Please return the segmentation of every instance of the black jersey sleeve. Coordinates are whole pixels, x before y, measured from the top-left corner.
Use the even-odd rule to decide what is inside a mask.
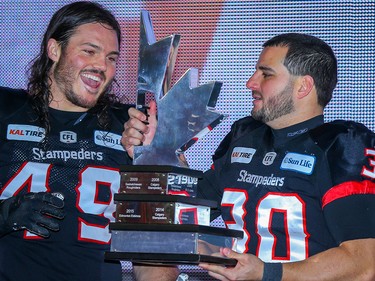
[[[368,155],[368,149],[375,149],[375,134],[363,125],[359,123],[348,121],[336,121],[324,124],[312,132],[313,138],[326,154],[329,163],[333,186],[349,181],[375,180],[375,174],[372,175],[361,172],[365,168],[374,171],[375,164],[371,164],[372,155]]]
[[[325,151],[330,171],[332,183],[332,187],[324,192],[322,203],[323,211],[332,234],[338,243],[352,239],[369,238],[375,238],[375,134],[359,123],[343,121],[337,121],[323,125],[314,132],[316,142]]]

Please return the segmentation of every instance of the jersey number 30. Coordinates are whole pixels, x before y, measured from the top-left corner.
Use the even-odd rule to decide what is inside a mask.
[[[249,199],[246,190],[233,189],[227,188],[224,192],[221,206],[230,208],[232,221],[225,221],[226,225],[231,229],[242,230],[245,236],[237,242],[236,251],[243,253],[248,251],[248,244],[251,238],[247,229],[253,229],[255,226],[255,231],[258,237],[257,256],[265,262],[272,261],[297,261],[307,258],[307,252],[308,234],[304,223],[305,219],[305,206],[301,198],[296,194],[281,194],[273,192],[268,193],[260,199],[256,207],[256,211],[255,218],[249,218],[245,206]],[[285,237],[286,253],[282,256],[277,256],[275,253],[276,244],[279,238],[273,230],[272,232],[273,219],[276,213],[283,215],[283,225],[282,227],[285,231]],[[245,225],[252,222],[252,226]]]

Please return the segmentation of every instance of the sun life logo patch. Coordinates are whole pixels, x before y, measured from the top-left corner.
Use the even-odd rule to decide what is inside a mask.
[[[97,130],[94,133],[94,141],[97,145],[122,151],[125,151],[122,145],[121,144],[121,135],[118,135],[110,132]]]
[[[289,170],[299,172],[304,174],[311,175],[313,171],[315,164],[316,159],[315,156],[307,155],[296,153],[287,153],[283,160],[280,168],[283,170]]]

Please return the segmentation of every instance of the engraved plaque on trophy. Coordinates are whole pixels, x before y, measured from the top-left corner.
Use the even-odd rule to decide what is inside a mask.
[[[202,175],[201,171],[192,170],[185,168],[162,165],[145,165],[139,166],[133,165],[135,166],[126,166],[121,173],[120,193],[133,194],[161,194],[182,195],[196,197],[198,180]]]
[[[188,224],[209,225],[210,221],[210,208],[216,208],[216,202],[207,200],[183,196],[158,195],[150,194],[149,195],[143,194],[140,195],[116,194],[114,199],[117,203],[116,214],[116,222],[143,223],[170,224]]]
[[[202,85],[198,84],[198,69],[191,68],[170,88],[170,83],[180,39],[180,35],[172,35],[156,42],[149,13],[142,10],[141,17],[137,93],[136,107],[140,110],[146,110],[146,95],[151,93],[157,105],[158,121],[156,132],[151,144],[134,147],[133,165],[120,167],[121,180],[119,193],[114,198],[116,205],[116,222],[109,224],[112,235],[111,251],[106,253],[106,259],[123,260],[144,263],[181,264],[196,264],[200,262],[211,262],[235,266],[236,260],[211,255],[224,246],[233,248],[238,238],[242,237],[243,232],[210,226],[210,208],[217,208],[217,202],[196,198],[199,179],[203,176],[202,171],[189,169],[179,157],[200,138],[221,122],[225,116],[215,110],[216,103],[222,84],[216,81]]]

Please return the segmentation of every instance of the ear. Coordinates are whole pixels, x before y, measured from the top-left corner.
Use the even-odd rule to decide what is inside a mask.
[[[56,62],[59,60],[61,52],[61,48],[59,44],[55,39],[51,38],[48,40],[47,47],[48,56],[52,61]]]
[[[301,77],[300,78],[298,92],[297,94],[298,98],[303,98],[311,93],[315,85],[313,77],[312,77],[309,75],[305,75]]]

